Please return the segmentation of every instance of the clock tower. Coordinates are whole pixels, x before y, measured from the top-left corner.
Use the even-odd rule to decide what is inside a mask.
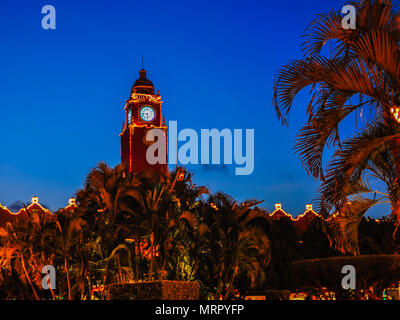
[[[146,141],[147,132],[151,129],[160,129],[165,132],[165,143],[167,143],[167,128],[164,116],[161,112],[162,101],[159,92],[154,93],[154,85],[146,76],[146,71],[142,68],[139,72],[140,77],[135,82],[131,90],[131,94],[125,105],[125,119],[123,123],[123,128],[120,134],[121,138],[121,163],[127,166],[129,172],[150,171],[167,172],[168,168],[167,163],[163,164],[150,164],[146,158],[146,151],[150,145],[156,142],[150,141]],[[167,150],[167,145],[164,149]]]

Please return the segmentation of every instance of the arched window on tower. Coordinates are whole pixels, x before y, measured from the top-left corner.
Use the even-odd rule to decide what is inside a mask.
[[[132,112],[130,108],[128,111],[128,124],[132,123],[131,122],[132,116]]]

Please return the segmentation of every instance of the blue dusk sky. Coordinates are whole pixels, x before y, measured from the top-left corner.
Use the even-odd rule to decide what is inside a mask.
[[[0,203],[9,205],[18,200],[29,202],[32,196],[39,196],[40,202],[54,210],[63,206],[80,189],[89,170],[102,161],[114,166],[120,162],[120,133],[124,116],[123,109],[133,83],[138,77],[142,55],[147,74],[161,94],[166,121],[177,120],[179,129],[191,128],[200,133],[200,129],[255,129],[255,170],[249,176],[235,176],[234,166],[190,166],[196,184],[208,186],[213,192],[223,191],[240,200],[255,198],[265,201],[263,206],[272,211],[275,203],[281,202],[285,210],[295,215],[304,212],[304,205],[316,199],[318,183],[307,175],[294,151],[296,134],[305,121],[306,94],[299,95],[291,114],[289,128],[281,127],[272,105],[273,79],[278,70],[291,59],[300,58],[301,35],[306,27],[318,14],[339,9],[347,3],[335,0],[285,1],[219,1],[213,0],[191,1],[144,1],[126,0],[100,1],[52,0],[48,1],[26,0],[2,0],[0,8],[0,102],[1,112]],[[49,4],[56,8],[56,30],[45,30],[41,28],[42,7]],[[386,207],[374,213],[379,216],[387,213]]]

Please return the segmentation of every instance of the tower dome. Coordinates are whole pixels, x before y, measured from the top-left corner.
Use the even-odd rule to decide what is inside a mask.
[[[142,68],[139,72],[139,78],[135,81],[131,91],[134,93],[153,94],[154,94],[154,87],[153,82],[146,78],[146,70]]]

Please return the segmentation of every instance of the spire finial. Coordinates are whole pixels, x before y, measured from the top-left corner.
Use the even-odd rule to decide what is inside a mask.
[[[139,72],[140,78],[142,79],[146,79],[146,71],[143,69],[142,68]]]

